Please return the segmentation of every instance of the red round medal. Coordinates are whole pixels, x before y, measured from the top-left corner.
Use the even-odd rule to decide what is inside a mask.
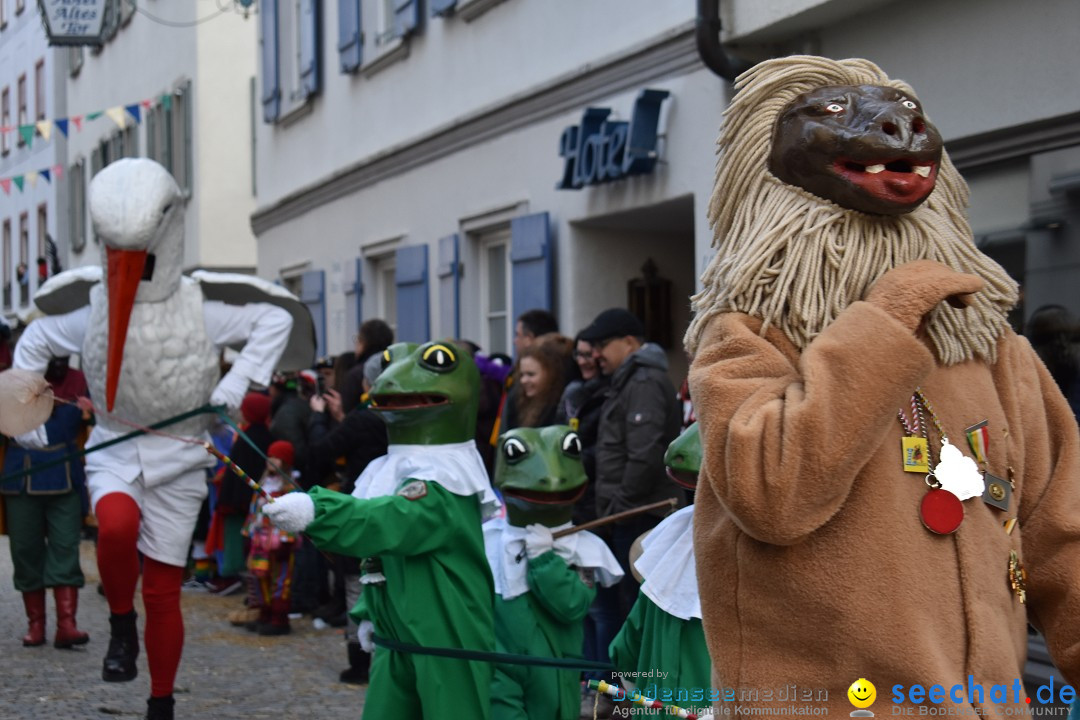
[[[920,507],[920,517],[925,527],[935,533],[940,534],[949,534],[955,532],[962,522],[964,517],[963,503],[953,493],[942,489],[931,489],[923,497]]]

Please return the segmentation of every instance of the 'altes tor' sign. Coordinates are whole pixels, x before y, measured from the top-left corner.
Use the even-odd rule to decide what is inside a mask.
[[[102,41],[102,31],[109,0],[38,0],[50,45],[100,45]]]
[[[634,175],[651,173],[657,161],[657,133],[661,104],[669,95],[668,91],[645,89],[637,97],[630,122],[608,120],[611,110],[607,108],[586,108],[580,125],[566,128],[561,135],[559,154],[565,160],[563,176],[556,189],[580,189],[585,186],[603,183]]]

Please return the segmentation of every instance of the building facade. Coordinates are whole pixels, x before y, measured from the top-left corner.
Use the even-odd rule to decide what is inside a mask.
[[[251,222],[258,238],[260,275],[280,278],[304,297],[317,317],[322,348],[332,354],[347,349],[361,318],[385,317],[407,341],[459,335],[490,351],[509,352],[515,315],[533,306],[550,308],[570,336],[606,306],[630,307],[644,317],[651,337],[667,347],[675,381],[686,371],[679,341],[689,318],[688,300],[712,251],[705,211],[712,188],[715,139],[732,86],[707,67],[695,32],[716,13],[723,22],[724,52],[747,62],[795,52],[867,57],[914,86],[972,186],[972,223],[980,243],[1026,285],[1024,312],[1051,301],[1080,312],[1076,275],[1080,240],[1074,221],[1080,132],[1080,99],[1075,70],[1080,49],[1080,5],[1070,0],[1044,0],[1022,5],[1003,0],[917,0],[903,4],[881,0],[668,0],[340,0],[333,2],[264,0],[259,4],[261,118],[256,129],[257,207]]]
[[[248,218],[255,207],[252,165],[253,78],[255,74],[256,38],[253,16],[245,19],[241,6],[228,3],[169,3],[158,0],[110,0],[104,43],[100,48],[63,48],[56,51],[63,60],[69,123],[66,178],[71,199],[68,217],[71,266],[100,263],[101,246],[93,232],[86,201],[88,185],[95,172],[122,157],[150,157],[167,167],[183,190],[186,206],[185,270],[204,268],[252,273],[255,266],[255,245]]]
[[[30,0],[0,0],[0,239],[0,271],[2,279],[2,311],[9,324],[26,315],[31,307],[30,299],[40,283],[54,272],[67,246],[64,218],[67,214],[67,195],[63,180],[65,137],[46,121],[65,112],[63,67],[57,63],[55,53],[49,46],[35,3]]]

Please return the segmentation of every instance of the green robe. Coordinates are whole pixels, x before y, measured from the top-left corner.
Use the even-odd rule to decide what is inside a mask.
[[[639,593],[637,600],[623,626],[609,647],[609,654],[618,671],[626,673],[646,673],[632,678],[643,695],[668,703],[693,702],[708,698],[711,684],[711,664],[700,618],[683,620],[663,611],[643,593]],[[666,678],[658,677],[657,671],[668,673]]]
[[[494,651],[493,582],[481,535],[481,510],[478,496],[457,496],[434,482],[403,480],[397,494],[367,500],[315,487],[309,493],[315,505],[315,519],[304,532],[319,548],[354,557],[379,557],[386,583],[364,585],[359,602],[352,612],[354,619],[372,621],[377,635],[419,645]],[[366,718],[414,717],[479,720],[489,719],[492,664],[377,649],[374,655],[364,712]]]
[[[595,588],[553,551],[549,551],[528,561],[527,578],[529,592],[507,601],[495,596],[495,626],[497,647],[500,652],[546,657],[581,657],[583,643],[583,620],[595,596]],[[496,664],[492,696],[494,720],[576,720],[579,714],[581,697],[579,671],[536,666]]]

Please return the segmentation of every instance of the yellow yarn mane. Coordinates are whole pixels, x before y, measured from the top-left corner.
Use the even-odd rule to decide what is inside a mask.
[[[703,330],[715,314],[740,311],[763,319],[762,333],[774,325],[802,350],[850,304],[861,299],[879,277],[895,266],[918,259],[933,259],[957,270],[980,276],[987,284],[969,307],[960,311],[943,302],[930,316],[929,334],[940,363],[951,365],[977,358],[994,362],[997,339],[1007,326],[1006,313],[1017,301],[1017,286],[999,265],[975,248],[966,214],[969,189],[944,152],[933,192],[925,202],[909,214],[881,217],[847,209],[777,179],[767,168],[774,125],[781,111],[800,94],[830,85],[877,85],[897,88],[914,98],[914,91],[903,81],[891,80],[874,64],[862,59],[834,60],[812,56],[793,56],[763,62],[737,78],[736,95],[726,111],[718,143],[718,166],[708,214],[717,252],[702,276],[703,290],[691,298],[695,314],[684,339],[688,351],[695,352]]]

